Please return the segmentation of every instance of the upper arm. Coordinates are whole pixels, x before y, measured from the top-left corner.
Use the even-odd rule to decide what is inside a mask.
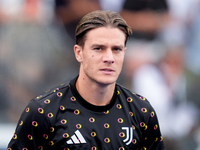
[[[152,107],[151,108],[148,114],[149,117],[147,118],[146,123],[147,127],[145,131],[144,129],[143,136],[142,146],[147,148],[149,150],[162,150],[164,149],[163,138],[161,134],[161,133],[158,120],[156,113]]]

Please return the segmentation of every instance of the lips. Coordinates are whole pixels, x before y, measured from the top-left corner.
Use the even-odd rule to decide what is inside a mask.
[[[102,71],[114,72],[114,70],[113,69],[105,68],[103,69],[99,69]]]
[[[103,74],[110,75],[114,73],[115,71],[113,69],[109,68],[102,68],[104,69],[100,69],[100,70]]]

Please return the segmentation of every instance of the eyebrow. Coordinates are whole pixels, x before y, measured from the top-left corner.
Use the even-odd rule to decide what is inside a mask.
[[[90,46],[92,47],[90,48],[99,47],[106,47],[106,45],[100,44],[94,44]],[[122,45],[113,45],[112,48],[115,47],[121,48],[122,49],[126,47]]]
[[[90,46],[92,47],[90,48],[97,47],[105,47],[105,45],[101,44],[94,44]]]
[[[115,45],[111,47],[116,48],[124,49],[125,47],[126,46],[119,45]]]

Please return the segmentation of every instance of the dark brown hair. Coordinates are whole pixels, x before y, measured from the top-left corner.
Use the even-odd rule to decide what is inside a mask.
[[[76,28],[75,34],[76,40],[76,44],[81,46],[84,47],[85,40],[86,36],[85,38],[86,33],[92,29],[94,29],[100,27],[104,27],[108,26],[120,29],[122,31],[123,31],[126,37],[125,41],[125,45],[132,32],[131,28],[127,25],[126,21],[121,17],[119,13],[111,11],[110,11],[97,10],[87,14],[81,19]]]

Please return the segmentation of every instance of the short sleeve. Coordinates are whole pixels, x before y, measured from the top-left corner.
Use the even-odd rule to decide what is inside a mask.
[[[46,148],[48,144],[48,137],[50,126],[49,122],[45,114],[44,108],[41,107],[36,100],[31,100],[23,112],[20,118],[15,132],[8,146],[8,149],[6,150],[31,150],[42,149],[46,149]]]
[[[140,148],[145,148],[149,150],[164,150],[163,137],[162,137],[157,116],[155,111],[151,106],[151,108],[148,114],[149,116],[145,122],[143,122],[145,123],[140,125],[143,126],[144,126],[142,141],[142,147]]]

